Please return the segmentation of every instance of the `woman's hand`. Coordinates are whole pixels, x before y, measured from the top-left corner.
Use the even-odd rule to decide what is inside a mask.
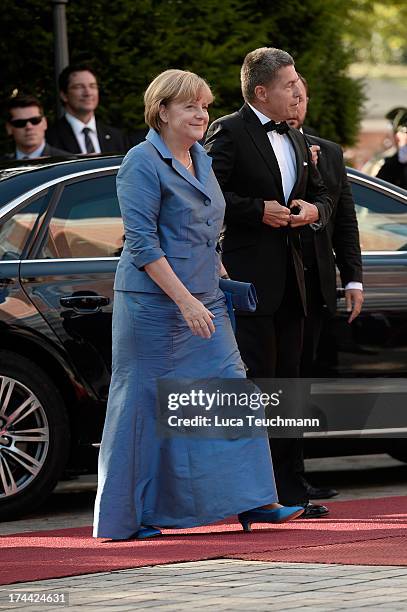
[[[215,331],[215,327],[212,320],[215,316],[197,299],[193,296],[178,278],[169,264],[166,258],[162,257],[157,260],[145,265],[145,270],[155,283],[176,303],[193,334],[205,338],[210,338]]]
[[[212,321],[216,316],[212,313],[197,299],[191,295],[188,298],[178,303],[180,310],[192,333],[203,338],[210,338],[215,331],[215,327]]]

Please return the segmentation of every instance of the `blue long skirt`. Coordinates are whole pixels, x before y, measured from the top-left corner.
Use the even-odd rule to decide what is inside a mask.
[[[165,295],[116,291],[113,312],[113,351],[112,376],[106,417],[99,458],[98,488],[95,506],[94,537],[125,539],[131,537],[142,524],[171,528],[184,528],[208,524],[246,510],[277,501],[277,496],[267,434],[251,438],[217,439],[182,437],[159,437],[156,428],[157,379],[161,377],[182,378],[243,378],[245,373],[227,312],[223,293],[217,289],[214,295],[196,295],[215,316],[216,331],[209,340],[192,335],[176,304]]]

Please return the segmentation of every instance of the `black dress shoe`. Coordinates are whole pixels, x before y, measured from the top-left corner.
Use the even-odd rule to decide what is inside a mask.
[[[309,502],[304,505],[304,513],[298,519],[313,519],[325,517],[329,514],[329,509],[323,505],[313,504]]]
[[[332,488],[324,487],[315,487],[308,483],[307,482],[306,491],[309,499],[328,499],[336,496],[340,493],[338,491]]]

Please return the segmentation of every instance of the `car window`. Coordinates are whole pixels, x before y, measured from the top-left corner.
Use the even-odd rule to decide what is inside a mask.
[[[41,215],[45,211],[49,198],[49,191],[43,192],[30,201],[27,205],[22,207],[15,213],[0,225],[0,260],[11,260],[20,259],[24,255],[28,240],[32,236],[34,228],[39,220]]]
[[[360,233],[360,242],[362,251],[407,251],[407,205],[370,187],[351,182],[352,190],[355,201]]]
[[[61,194],[52,218],[49,224],[47,237],[43,244],[39,257],[46,258],[79,258],[110,257],[119,256],[123,245],[123,237],[124,231],[116,191],[115,174],[98,177],[87,178],[65,185]]]

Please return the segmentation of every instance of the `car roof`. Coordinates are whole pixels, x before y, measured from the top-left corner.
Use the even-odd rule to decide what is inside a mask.
[[[346,167],[348,177],[354,177],[358,182],[363,183],[368,185],[380,187],[387,191],[397,195],[403,196],[403,198],[407,198],[407,190],[403,189],[403,188],[388,182],[382,179],[368,175],[360,171],[350,167]]]
[[[71,174],[83,172],[94,169],[114,167],[120,165],[124,155],[107,155],[99,156],[76,157],[72,159],[51,158],[47,159],[28,160],[23,162],[11,161],[7,163],[3,162],[0,167],[0,208],[13,199],[26,192],[42,184]]]
[[[12,160],[0,162],[0,208],[15,198],[42,184],[71,174],[75,174],[89,170],[116,167],[120,165],[123,159],[124,155],[100,155],[96,156],[73,156],[69,159],[63,158],[49,158],[21,161]],[[404,189],[375,177],[370,176],[351,167],[347,167],[348,176],[353,177],[357,180],[379,186],[405,198],[407,197],[407,191]]]

